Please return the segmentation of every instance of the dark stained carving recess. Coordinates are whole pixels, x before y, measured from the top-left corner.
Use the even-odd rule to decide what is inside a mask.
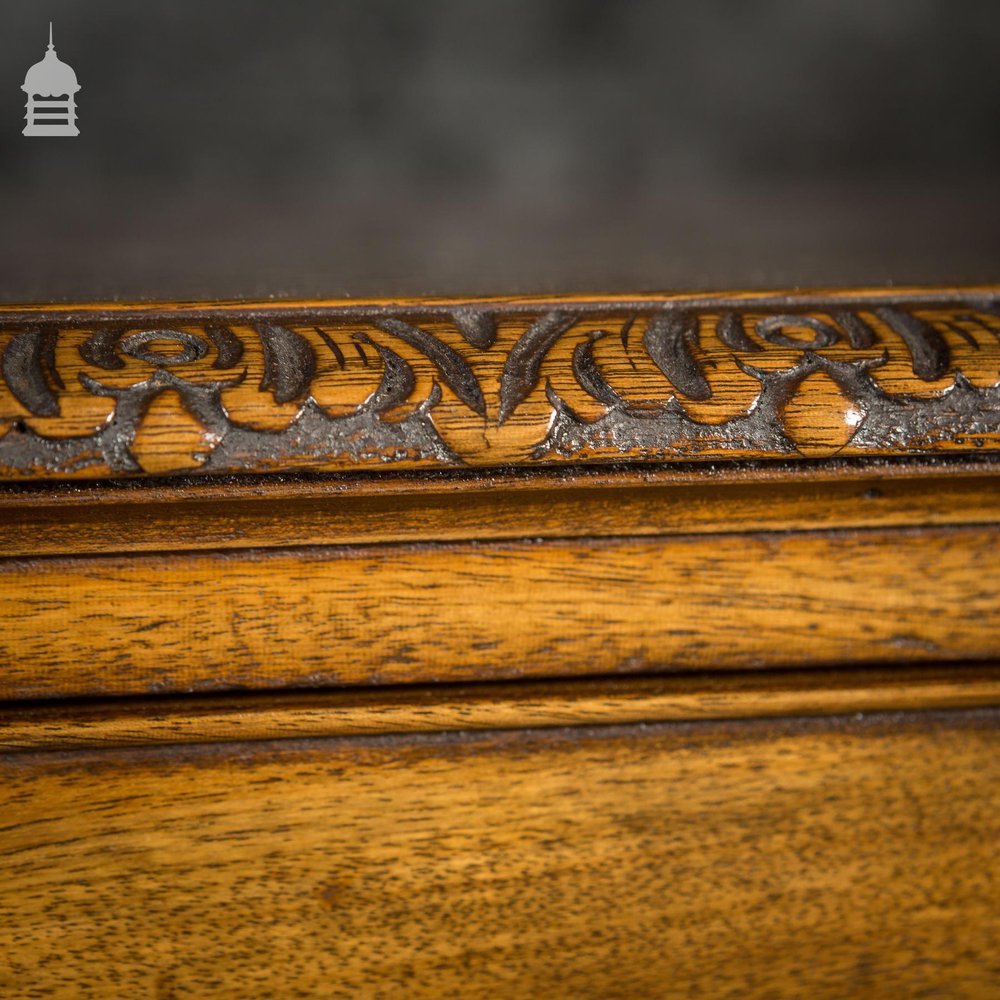
[[[260,389],[272,389],[276,403],[284,403],[304,395],[308,389],[315,373],[315,355],[310,345],[302,336],[276,324],[263,324],[258,329],[264,349],[265,368],[260,384]]]
[[[216,348],[216,359],[212,366],[219,369],[225,369],[233,367],[239,363],[243,355],[244,349],[242,342],[233,333],[228,327],[220,325],[207,325],[204,330],[207,336],[214,344]]]
[[[698,459],[791,457],[808,452],[809,414],[816,413],[816,427],[845,455],[923,454],[940,450],[1000,451],[1000,312],[994,292],[896,295],[744,297],[674,300],[411,303],[397,312],[388,306],[212,307],[68,314],[0,312],[0,478],[145,474],[138,457],[158,448],[158,468],[220,473],[363,468],[388,463],[427,468],[621,460],[655,462]],[[192,458],[161,429],[164,405],[200,427],[204,446]],[[160,399],[157,439],[137,448],[150,407]]]
[[[353,335],[356,342],[370,345],[381,357],[383,364],[383,375],[379,386],[363,405],[366,410],[378,414],[405,403],[415,388],[415,379],[411,368],[398,354],[387,348],[374,344],[367,335],[361,333]]]
[[[875,342],[875,334],[871,326],[856,313],[848,311],[836,311],[833,315],[835,323],[844,330],[852,347],[857,348],[870,348]]]
[[[581,387],[596,399],[610,407],[621,406],[625,403],[602,374],[593,357],[593,348],[596,341],[606,335],[605,331],[599,331],[575,347],[573,357],[573,372]]]
[[[756,331],[760,337],[769,342],[784,347],[805,350],[814,350],[834,345],[838,338],[838,331],[829,324],[815,317],[788,315],[778,315],[763,318],[757,322]],[[807,341],[786,334],[786,329],[807,328],[811,335]]]
[[[624,351],[628,354],[630,333],[638,314],[633,313],[625,321],[622,325],[620,332],[620,340]]]
[[[66,388],[55,366],[54,354],[56,335],[55,330],[34,328],[20,331],[14,335],[3,353],[2,368],[3,378],[15,398],[31,413],[41,416],[57,416],[61,410],[54,390]]]
[[[498,423],[503,424],[538,383],[542,362],[546,353],[574,322],[574,315],[562,312],[551,312],[537,320],[516,342],[505,360],[500,388]]]
[[[763,349],[748,337],[745,330],[742,316],[729,312],[722,314],[717,323],[716,332],[720,341],[735,351],[744,352],[756,352]]]
[[[106,371],[121,369],[125,367],[125,362],[118,354],[118,346],[122,332],[119,328],[111,326],[96,330],[79,348],[80,355],[87,362]]]
[[[458,352],[425,331],[397,319],[381,319],[376,324],[379,328],[397,337],[423,353],[432,360],[439,370],[445,382],[468,407],[481,416],[485,416],[485,401],[480,387],[470,368]]]
[[[203,358],[208,352],[208,344],[201,338],[185,332],[168,330],[144,330],[125,337],[120,344],[122,352],[136,359],[155,365],[173,365],[189,363]],[[161,348],[164,344],[169,345],[166,351]],[[154,345],[161,345],[159,350]]]
[[[484,350],[492,346],[496,338],[496,324],[494,315],[487,309],[483,308],[468,307],[455,310],[452,314],[453,321],[458,329],[471,346]]]
[[[697,319],[689,314],[673,312],[655,314],[648,323],[643,340],[643,344],[650,357],[659,369],[678,390],[691,399],[702,400],[710,398],[711,391],[700,368],[693,358],[691,348],[697,344]]]
[[[919,377],[928,381],[940,378],[947,370],[949,363],[949,355],[948,348],[941,334],[927,323],[912,314],[894,308],[884,307],[876,310],[876,314],[900,336],[910,351],[914,373]]]

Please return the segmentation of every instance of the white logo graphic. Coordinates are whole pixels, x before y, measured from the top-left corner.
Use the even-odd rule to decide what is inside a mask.
[[[73,69],[57,57],[52,40],[52,25],[50,21],[48,48],[43,59],[29,68],[21,89],[27,94],[26,117],[27,124],[23,131],[25,136],[76,136],[80,134],[76,124],[75,94],[81,89]]]

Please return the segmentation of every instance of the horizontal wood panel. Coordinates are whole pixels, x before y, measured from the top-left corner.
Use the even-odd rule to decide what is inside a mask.
[[[1000,837],[1000,740],[995,712],[824,720],[677,725],[598,730],[179,748],[0,756],[0,991],[6,996],[313,996],[658,998],[663,997],[993,997],[1000,972],[1000,873],[995,845]]]
[[[887,663],[992,657],[1000,648],[1000,527],[973,526],[946,528],[469,544],[282,550],[3,561],[0,566],[0,654],[3,658],[0,698],[169,692],[214,688],[422,682],[648,671],[739,669],[878,661]]]
[[[456,685],[452,684],[351,690],[116,699],[100,702],[10,703],[0,708],[0,752],[291,739],[339,736],[604,725],[640,722],[830,715],[879,711],[1000,706],[1000,664],[986,663],[844,670],[762,672]]]
[[[631,469],[601,473],[579,470],[555,474],[370,479],[216,484],[195,481],[184,486],[101,486],[0,491],[0,549],[6,556],[259,547],[535,537],[646,535],[706,532],[983,523],[1000,521],[1000,464],[957,464],[857,467],[841,463],[828,468],[765,470],[759,468],[679,474]]]
[[[138,307],[0,311],[0,478],[21,480],[400,468],[541,467],[583,463],[803,459],[995,452],[1000,446],[1000,308],[996,288],[735,295],[426,300],[422,302],[205,303]]]

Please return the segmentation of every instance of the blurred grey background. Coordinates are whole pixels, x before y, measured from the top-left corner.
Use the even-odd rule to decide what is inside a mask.
[[[0,13],[0,300],[8,302],[111,298],[385,295],[485,292],[636,290],[1000,281],[1000,4],[950,0],[799,0],[651,2],[620,0],[240,0],[180,0],[140,4],[130,0],[6,0]],[[50,18],[59,56],[78,72],[79,139],[22,138],[25,70],[43,56]]]

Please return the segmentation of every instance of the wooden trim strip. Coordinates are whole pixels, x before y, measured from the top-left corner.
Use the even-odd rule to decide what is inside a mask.
[[[72,322],[83,322],[95,316],[105,319],[141,320],[169,311],[183,318],[205,319],[232,313],[243,317],[303,315],[319,308],[349,316],[406,311],[428,313],[465,306],[487,305],[514,310],[532,310],[553,306],[580,311],[589,308],[596,301],[614,308],[639,308],[664,303],[686,308],[705,303],[718,308],[754,307],[770,309],[805,308],[832,302],[843,307],[864,307],[890,298],[928,305],[954,304],[971,301],[989,303],[997,296],[997,285],[955,285],[951,286],[905,285],[887,289],[883,287],[848,289],[836,287],[745,291],[731,289],[712,293],[684,291],[675,293],[627,294],[620,293],[495,295],[470,297],[446,296],[377,297],[342,299],[227,299],[204,301],[161,300],[144,302],[92,301],[56,303],[0,303],[0,319],[17,323],[50,315]]]
[[[18,480],[353,470],[379,468],[544,467],[572,463],[780,460],[966,453],[1000,449],[1000,299],[996,288],[791,294],[218,304],[0,310],[0,479]]]
[[[665,469],[646,474],[573,469],[516,476],[458,476],[285,483],[278,480],[221,486],[204,481],[181,486],[38,488],[0,492],[0,551],[5,557],[355,544],[532,538],[642,536],[723,532],[1000,523],[1000,464],[947,463],[909,468],[841,468],[832,473],[787,469],[782,477],[760,468],[742,470],[742,478],[709,472],[673,477]]]
[[[991,477],[1000,475],[1000,456],[990,453],[864,459],[843,459],[715,463],[615,464],[519,467],[509,466],[490,471],[455,469],[416,471],[388,467],[370,471],[316,474],[147,477],[82,481],[32,480],[0,482],[0,510],[29,503],[39,506],[67,506],[108,502],[145,504],[152,495],[161,500],[242,498],[299,499],[333,494],[361,498],[380,494],[407,495],[416,493],[522,491],[590,486],[595,488],[629,485],[691,485],[800,482],[825,483],[879,479],[923,479],[981,475]]]
[[[1000,650],[1000,526],[963,526],[830,532],[793,532],[260,550],[0,561],[0,698],[11,699],[434,682],[713,670],[752,670],[876,662],[895,663],[990,659]]]
[[[7,752],[370,735],[768,717],[841,715],[863,712],[970,708],[1000,704],[1000,663],[878,670],[774,672],[756,674],[584,680],[514,684],[440,685],[378,691],[300,692],[234,697],[115,700],[101,703],[13,706],[0,710],[0,752]]]

